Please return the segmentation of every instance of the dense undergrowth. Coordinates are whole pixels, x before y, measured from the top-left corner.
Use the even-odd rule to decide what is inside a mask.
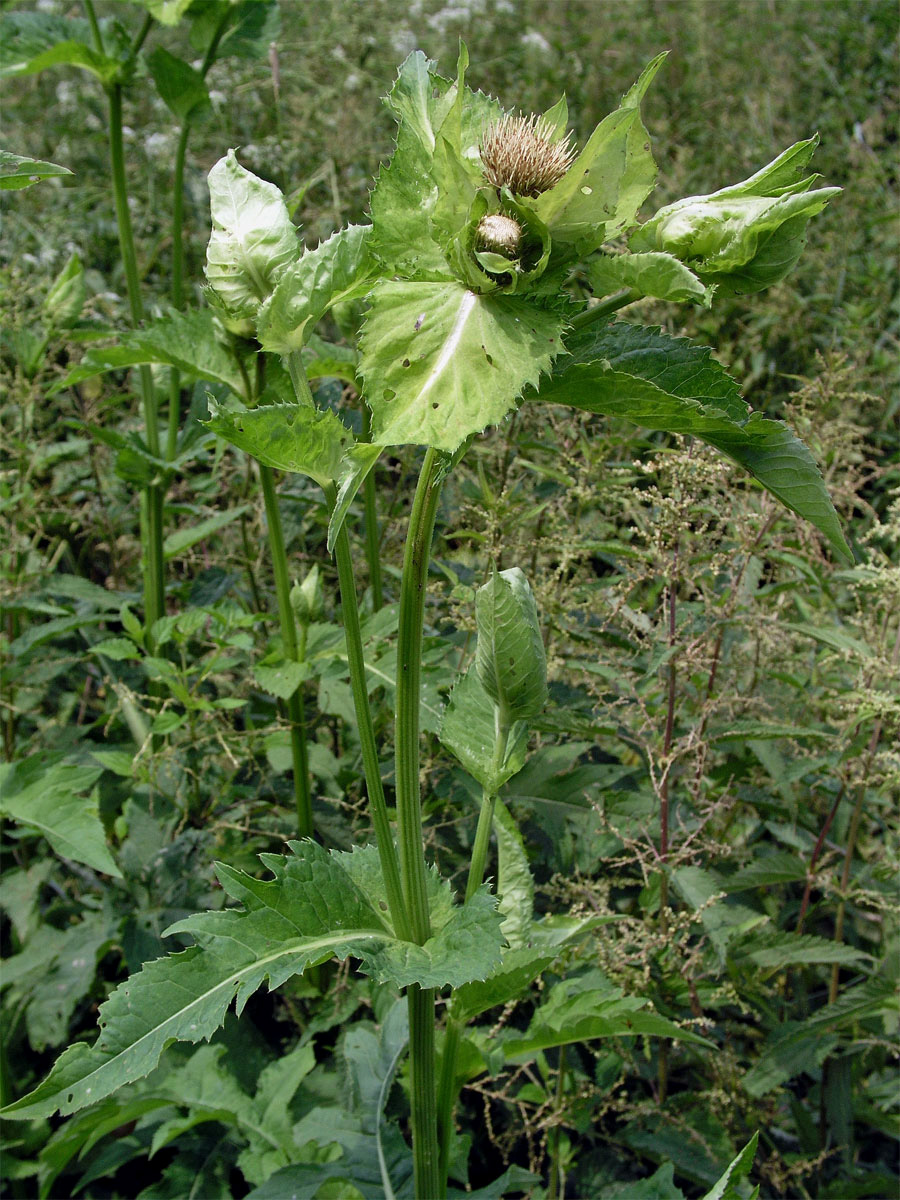
[[[421,722],[427,856],[464,892],[482,793],[437,739],[448,690],[475,650],[474,594],[496,568],[522,567],[534,589],[547,659],[550,701],[533,723],[528,763],[501,788],[501,822],[488,870],[535,912],[587,923],[518,997],[478,1012],[464,1042],[451,1181],[494,1196],[671,1198],[703,1195],[758,1130],[752,1178],[763,1197],[887,1197],[897,1192],[897,802],[900,797],[900,475],[896,245],[896,8],[890,3],[533,2],[390,5],[336,0],[323,6],[259,4],[245,44],[224,45],[207,78],[212,104],[192,121],[184,184],[184,307],[200,308],[209,221],[207,171],[233,145],[245,166],[281,187],[308,246],[366,215],[370,183],[391,150],[395,124],[378,104],[399,61],[416,47],[449,64],[463,34],[482,89],[540,113],[566,91],[576,139],[582,141],[658,51],[672,52],[643,110],[661,172],[655,205],[743,178],[789,143],[818,131],[817,170],[844,194],[815,221],[796,271],[760,296],[720,298],[710,309],[640,299],[619,317],[711,343],[753,408],[789,421],[819,462],[856,562],[839,564],[815,532],[703,443],[552,405],[529,405],[473,443],[442,492],[427,598]],[[343,852],[372,839],[326,505],[316,484],[300,475],[279,477],[278,501],[293,580],[317,568],[321,589],[308,588],[302,678],[286,673],[263,499],[254,462],[202,428],[211,384],[183,385],[180,467],[165,478],[165,613],[147,635],[139,507],[155,483],[132,441],[142,428],[136,370],[66,380],[92,345],[106,346],[132,323],[108,179],[104,91],[90,75],[64,68],[6,80],[4,149],[75,172],[6,194],[2,271],[3,751],[3,1104],[30,1092],[66,1046],[93,1039],[99,1005],[129,973],[188,942],[162,932],[194,912],[227,905],[213,862],[262,878],[259,853],[281,854],[298,831],[289,704],[303,695],[316,839]],[[376,1159],[385,1146],[402,1193],[409,1082],[397,989],[362,976],[345,960],[256,993],[205,1045],[172,1045],[152,1074],[70,1117],[4,1123],[3,1196],[281,1197],[274,1172],[293,1166],[298,1196],[381,1196]],[[400,570],[419,451],[403,446],[381,456],[374,473],[378,525],[360,493],[347,526],[357,552],[368,680],[389,805]],[[147,318],[172,304],[171,201],[178,126],[142,66],[125,92],[127,179]],[[633,1000],[702,1042],[625,1034],[617,1019]],[[360,429],[358,393],[339,373],[316,381],[316,397]],[[145,43],[200,62],[183,28],[152,27]],[[350,306],[323,327],[334,343],[350,347],[360,314]],[[81,15],[80,4],[3,4],[3,14]],[[141,7],[114,3],[96,9],[138,31]]]

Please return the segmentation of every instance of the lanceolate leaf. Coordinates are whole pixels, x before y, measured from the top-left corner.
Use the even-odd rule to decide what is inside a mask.
[[[4,150],[0,150],[0,190],[19,190],[30,186],[44,179],[73,174],[68,168],[54,164],[16,155]]]
[[[339,479],[338,493],[329,523],[327,542],[327,549],[332,552],[350,506],[383,451],[382,447],[360,442],[353,446],[346,454]]]
[[[307,475],[323,486],[337,479],[341,472],[344,453],[354,440],[352,434],[330,410],[321,411],[300,405],[273,405],[237,412],[220,407],[211,397],[208,428],[267,466],[285,471]]]
[[[464,907],[454,906],[448,887],[434,878],[429,881],[433,937],[422,946],[398,940],[383,913],[377,852],[373,846],[346,854],[330,853],[311,841],[291,844],[292,856],[261,856],[276,878],[265,882],[220,864],[217,872],[226,893],[244,907],[195,915],[173,925],[167,933],[190,933],[198,943],[185,951],[152,962],[116,989],[100,1010],[101,1034],[92,1048],[78,1042],[64,1052],[45,1081],[35,1091],[4,1110],[4,1115],[27,1119],[59,1111],[68,1114],[151,1072],[165,1047],[175,1040],[196,1042],[209,1038],[222,1022],[233,999],[239,1015],[251,995],[265,982],[272,990],[316,962],[353,955],[378,980],[400,987],[416,982],[425,987],[454,986],[489,975],[499,961],[502,938],[495,903],[484,889]]]
[[[157,47],[147,58],[147,64],[162,99],[176,118],[183,121],[211,104],[204,76],[187,62],[174,56],[162,47]]]
[[[173,312],[141,329],[124,335],[117,346],[89,350],[80,364],[50,391],[57,391],[103,373],[146,363],[171,365],[190,378],[222,383],[239,395],[244,395],[244,382],[236,360],[220,339],[220,330],[212,313],[208,309],[183,313]]]
[[[378,269],[369,252],[370,226],[349,226],[305,254],[283,273],[273,293],[261,308],[258,316],[257,336],[264,350],[285,354],[303,347],[309,339],[317,323],[333,304],[363,296],[369,289]]]
[[[209,175],[212,229],[207,251],[206,275],[210,286],[231,317],[238,319],[254,319],[260,303],[270,295],[282,273],[299,256],[297,230],[291,221],[282,194],[278,188],[241,167],[233,150],[215,164]]]
[[[438,188],[431,174],[436,135],[452,100],[451,82],[432,71],[433,65],[420,50],[408,56],[386,102],[400,124],[396,151],[390,163],[381,169],[371,200],[371,210],[376,232],[372,248],[390,269],[446,275],[448,269],[438,246],[432,239],[430,217],[438,198]]]
[[[366,399],[373,413],[373,441],[380,445],[421,444],[452,452],[470,435],[498,422],[513,408],[525,384],[536,385],[541,371],[547,370],[559,349],[563,318],[512,296],[478,295],[458,283],[411,283],[387,281],[375,286],[372,307],[362,332],[360,372],[365,381]]]
[[[618,323],[601,332],[594,343],[595,360],[586,362],[581,356],[587,352],[585,342],[575,342],[576,353],[541,387],[540,398],[604,415],[622,417],[646,428],[697,436],[733,459],[789,508],[815,525],[840,557],[852,560],[827,489],[809,450],[784,423],[753,412],[736,396],[733,382],[714,361],[683,342],[632,326],[621,332]]]

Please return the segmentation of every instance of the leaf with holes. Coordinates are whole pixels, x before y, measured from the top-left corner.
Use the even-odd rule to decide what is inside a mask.
[[[513,408],[527,383],[536,386],[541,372],[548,370],[554,355],[561,349],[562,317],[512,296],[478,295],[456,282],[437,283],[384,281],[374,287],[372,307],[362,332],[360,372],[364,379],[366,399],[373,413],[373,442],[380,445],[421,444],[452,452],[469,436],[499,422]]]

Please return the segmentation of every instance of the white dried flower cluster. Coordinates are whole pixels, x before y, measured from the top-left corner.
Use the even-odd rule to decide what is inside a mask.
[[[570,134],[554,142],[552,128],[544,119],[535,115],[524,117],[507,114],[488,126],[480,146],[480,151],[485,177],[489,183],[498,188],[505,186],[515,195],[534,197],[554,186],[567,171],[576,153],[570,143]]]

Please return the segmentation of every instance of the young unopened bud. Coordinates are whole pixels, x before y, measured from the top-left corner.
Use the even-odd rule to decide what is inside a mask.
[[[319,572],[318,564],[314,564],[301,585],[296,583],[291,588],[290,597],[291,605],[300,624],[306,626],[312,622],[320,619],[324,611],[324,594]]]
[[[552,128],[543,118],[533,115],[526,117],[515,117],[507,114],[489,125],[479,148],[486,180],[498,189],[507,187],[513,195],[535,197],[553,187],[564,175],[573,161],[574,152],[568,136],[554,142]]]
[[[510,260],[516,259],[519,254],[522,237],[522,228],[516,220],[501,214],[487,214],[480,222],[476,230],[476,249],[497,253]]]

